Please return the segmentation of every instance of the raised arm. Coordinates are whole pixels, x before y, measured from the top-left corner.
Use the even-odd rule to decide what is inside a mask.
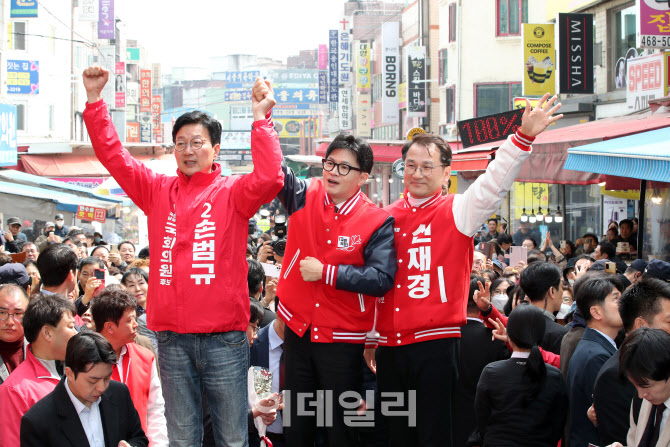
[[[127,150],[123,148],[115,128],[108,113],[106,104],[102,100],[102,91],[109,78],[109,71],[99,67],[90,67],[83,71],[83,81],[88,101],[83,116],[92,145],[97,157],[135,204],[146,212],[152,205],[152,193],[157,181],[161,178],[142,163],[131,156]]]
[[[252,90],[252,106],[254,118],[251,136],[251,149],[254,168],[251,173],[243,176],[233,185],[233,198],[237,212],[248,218],[252,217],[262,204],[270,202],[282,188],[284,181],[284,174],[281,167],[283,158],[278,136],[274,128],[271,118],[271,110],[276,103],[270,81],[257,78]]]
[[[485,173],[478,178],[462,195],[456,195],[453,202],[453,210],[456,226],[460,232],[468,236],[473,236],[480,224],[494,213],[512,186],[523,164],[530,154],[532,141],[550,124],[563,117],[563,115],[552,115],[560,108],[561,104],[553,105],[557,99],[556,95],[548,100],[550,94],[545,94],[533,110],[528,99],[522,120],[522,124],[516,134],[509,136],[496,152],[496,159],[490,163]]]

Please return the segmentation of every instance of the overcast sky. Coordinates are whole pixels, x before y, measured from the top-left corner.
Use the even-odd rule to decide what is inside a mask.
[[[343,15],[345,0],[115,0],[116,15],[125,25],[125,39],[137,39],[148,50],[151,61],[163,64],[165,70],[172,66],[192,66],[209,67],[208,57],[212,56],[244,53],[268,57],[285,61],[288,55],[297,55],[300,49],[316,49],[319,44],[327,44],[328,29],[334,29]]]

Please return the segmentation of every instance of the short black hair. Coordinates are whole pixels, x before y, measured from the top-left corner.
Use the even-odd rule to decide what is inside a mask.
[[[124,273],[120,282],[125,286],[126,284],[127,279],[131,276],[138,276],[142,278],[148,283],[149,279],[149,275],[148,274],[145,270],[138,267],[133,267],[129,269]]]
[[[99,295],[94,298],[91,303],[91,312],[95,323],[96,331],[101,332],[104,328],[104,324],[109,321],[118,325],[124,313],[130,309],[135,310],[138,305],[134,297],[133,297],[121,287],[113,287],[109,286],[102,290]]]
[[[248,265],[248,273],[247,278],[249,293],[250,295],[254,295],[259,292],[262,286],[265,279],[265,275],[264,270],[260,262],[256,260],[252,259],[247,259]]]
[[[149,246],[145,246],[145,247],[141,249],[137,255],[137,258],[142,259],[148,259],[149,257]]]
[[[415,143],[426,148],[427,148],[433,145],[440,151],[440,162],[447,166],[451,166],[452,158],[452,152],[450,147],[441,136],[430,133],[418,133],[413,136],[412,140],[407,141],[403,146],[401,150],[402,160],[406,160],[406,155],[408,151]]]
[[[250,323],[260,324],[264,317],[264,309],[262,305],[258,299],[250,297]]]
[[[103,336],[95,332],[89,331],[83,331],[70,338],[66,348],[65,363],[73,372],[75,379],[80,372],[86,373],[92,369],[96,364],[103,363],[115,365],[117,361],[117,357],[111,343]]]
[[[527,256],[527,265],[529,265],[536,262],[546,262],[547,260],[547,256],[545,253],[538,249],[532,249],[528,251]]]
[[[533,243],[534,248],[537,248],[538,246],[537,242],[533,237],[527,236],[529,237],[525,237],[522,242],[526,242],[524,241],[529,240]]]
[[[47,287],[51,287],[58,286],[64,283],[69,273],[76,274],[78,256],[68,245],[60,243],[48,245],[38,257],[36,263],[43,285]]]
[[[621,292],[624,292],[624,286],[620,279],[615,275],[608,274],[603,272],[594,272],[578,284],[573,287],[574,298],[577,308],[588,323],[592,318],[590,310],[593,305],[602,305],[606,298],[615,288]]]
[[[502,233],[497,237],[497,241],[500,245],[505,244],[513,244],[513,240],[512,236],[506,233]]]
[[[196,110],[182,114],[176,121],[173,127],[172,134],[173,143],[176,143],[176,137],[179,131],[183,126],[193,124],[199,124],[206,128],[209,134],[209,138],[212,146],[220,144],[222,131],[222,127],[219,121],[215,119],[209,114],[201,111]]]
[[[615,247],[612,243],[605,241],[604,241],[599,242],[599,243],[601,255],[607,255],[607,259],[610,260],[614,259],[616,255],[616,251]]]
[[[494,221],[496,224],[497,226],[498,222],[498,219],[496,218],[489,218],[487,221],[487,223],[491,223],[489,222]]]
[[[590,254],[582,254],[574,258],[575,260],[575,264],[579,261],[585,259],[586,259],[592,262],[592,263],[596,261],[595,260]]]
[[[670,300],[670,284],[664,281],[655,278],[647,277],[643,277],[639,282],[628,289],[623,294],[619,303],[619,312],[624,325],[624,329],[628,332],[633,331],[635,320],[640,317],[650,324],[655,316],[661,312],[661,299]]]
[[[80,272],[85,266],[90,265],[94,265],[98,268],[100,269],[104,269],[105,267],[103,261],[96,257],[90,256],[80,260],[77,267],[77,268]]]
[[[347,149],[355,154],[358,165],[363,172],[370,174],[374,164],[374,155],[372,149],[366,141],[360,138],[357,138],[352,135],[338,135],[329,145],[326,150],[325,158],[328,158],[332,151],[338,149]]]
[[[136,252],[136,249],[135,245],[131,242],[127,240],[124,241],[122,241],[118,246],[119,251],[123,245],[127,244],[132,246],[133,248],[133,252]]]
[[[519,283],[525,294],[532,302],[544,300],[551,287],[558,289],[562,278],[562,273],[559,267],[552,263],[540,262],[534,262],[526,267],[521,273]]]
[[[25,313],[22,323],[26,340],[32,344],[38,337],[39,333],[43,326],[48,325],[53,327],[57,327],[63,317],[64,312],[70,312],[72,316],[76,315],[76,309],[74,303],[68,299],[60,295],[46,292],[40,292],[33,295]]]
[[[650,380],[657,381],[667,381],[670,376],[670,340],[670,334],[660,329],[642,327],[630,333],[624,341],[620,349],[620,355],[619,376],[623,378],[627,376],[638,386],[646,386]]]
[[[598,243],[598,237],[593,233],[585,233],[582,237],[582,239],[591,238],[597,243]]]
[[[631,231],[633,229],[634,225],[633,221],[630,219],[624,219],[619,222],[619,227],[620,227],[624,225],[628,225]]]
[[[92,250],[90,254],[90,256],[94,256],[95,252],[99,250],[100,249],[105,249],[108,253],[109,255],[110,251],[109,248],[103,245],[98,245],[100,246],[95,246]]]

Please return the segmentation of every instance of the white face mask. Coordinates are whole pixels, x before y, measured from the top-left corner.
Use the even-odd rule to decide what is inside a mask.
[[[562,318],[570,312],[571,306],[572,305],[564,303],[562,304],[561,304],[558,316]]]
[[[568,282],[571,287],[575,285],[574,284],[575,280],[573,279],[568,279]]]
[[[57,226],[62,227],[64,223],[64,220],[56,220],[55,222]]]

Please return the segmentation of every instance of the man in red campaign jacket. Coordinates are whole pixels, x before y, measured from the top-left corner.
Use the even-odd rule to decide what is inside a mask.
[[[278,197],[290,215],[286,248],[277,291],[278,313],[287,325],[284,341],[286,405],[284,413],[284,430],[288,446],[313,446],[317,424],[326,427],[329,446],[360,446],[356,428],[347,422],[347,415],[355,417],[357,402],[347,411],[338,403],[343,392],[362,392],[362,357],[367,333],[373,329],[376,297],[381,297],[391,289],[397,267],[393,236],[393,217],[375,205],[359,190],[368,178],[373,166],[373,152],[366,142],[353,136],[340,135],[329,145],[323,164],[323,179],[313,178],[303,181],[284,165],[285,183]],[[325,390],[325,404],[316,399],[317,390]]]
[[[154,355],[150,350],[138,345],[134,342],[137,335],[138,324],[136,318],[137,302],[125,290],[117,289],[104,289],[92,302],[91,310],[97,331],[109,341],[116,354],[117,361],[112,370],[112,380],[123,383],[128,387],[134,406],[138,413],[142,427],[152,447],[168,447],[169,443],[165,415],[165,405]]]
[[[404,181],[406,188],[403,198],[386,208],[395,219],[395,245],[398,255],[398,268],[393,289],[377,302],[376,330],[379,334],[378,340],[370,340],[365,354],[368,364],[377,374],[378,387],[382,398],[382,408],[392,446],[451,446],[451,396],[457,380],[458,369],[460,327],[465,324],[469,281],[473,259],[473,236],[482,223],[493,214],[511,187],[522,165],[530,154],[530,144],[548,125],[562,117],[552,115],[561,105],[553,106],[556,97],[547,101],[547,93],[533,111],[528,102],[519,131],[500,146],[486,172],[463,194],[440,195],[442,187],[450,177],[451,151],[442,138],[431,134],[418,134],[401,149],[405,164]]]
[[[255,169],[248,175],[221,177],[221,166],[214,162],[220,150],[221,124],[208,114],[198,111],[188,112],[178,118],[173,127],[172,135],[178,170],[176,177],[156,174],[130,155],[122,146],[102,98],[102,92],[110,73],[99,67],[90,67],[82,74],[88,100],[83,116],[96,156],[133,201],[148,217],[149,240],[151,249],[147,326],[157,333],[160,371],[164,393],[170,446],[192,446],[202,442],[202,392],[207,393],[217,444],[241,446],[247,444],[247,370],[249,351],[246,333],[250,313],[247,282],[248,267],[245,256],[249,220],[263,203],[271,201],[281,189],[284,178],[280,145],[269,114],[276,101],[269,81],[257,79],[252,92],[253,121],[251,135],[251,149]]]

